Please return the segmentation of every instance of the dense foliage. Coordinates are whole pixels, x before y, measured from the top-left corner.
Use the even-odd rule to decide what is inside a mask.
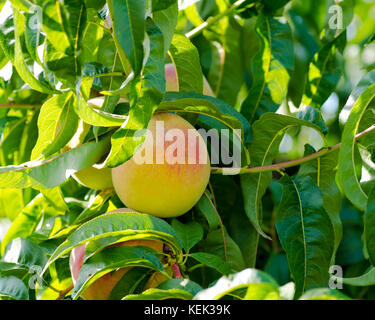
[[[0,297],[7,299],[75,299],[101,275],[123,267],[133,267],[111,292],[111,299],[369,299],[375,298],[375,178],[375,51],[374,36],[375,4],[368,0],[185,0],[13,0],[1,1],[0,60]],[[143,213],[123,212],[104,214],[124,206],[112,188],[98,190],[85,187],[73,176],[76,172],[94,165],[98,168],[114,168],[130,159],[143,140],[134,137],[137,130],[146,128],[154,113],[177,112],[198,129],[229,129],[230,150],[241,149],[241,167],[233,168],[224,163],[213,164],[208,188],[192,210],[179,217],[162,219]],[[69,252],[90,240],[79,279],[73,286],[69,265]],[[157,251],[143,247],[113,247],[111,251],[101,249],[118,242],[135,239],[159,240],[164,243],[163,260]],[[165,64],[175,64],[179,91],[166,91]],[[143,289],[152,272],[162,272],[167,279],[154,288]],[[215,97],[203,92],[206,79]],[[101,107],[88,101],[98,97],[103,98]],[[237,138],[235,129],[240,129],[240,144],[236,144]]]

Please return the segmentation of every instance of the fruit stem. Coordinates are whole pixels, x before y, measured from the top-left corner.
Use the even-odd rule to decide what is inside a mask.
[[[72,285],[70,286],[64,290],[59,292],[59,297],[55,300],[62,300],[68,292],[69,293],[74,287],[74,285]]]
[[[211,174],[222,174],[225,172],[226,175],[234,175],[241,174],[262,172],[273,171],[279,171],[284,169],[302,164],[321,157],[341,147],[341,143],[336,144],[336,145],[324,148],[319,151],[307,156],[297,159],[279,163],[269,165],[254,167],[247,166],[242,168],[227,168],[211,167]],[[375,131],[375,125],[373,125],[361,132],[354,137],[355,143],[359,142],[360,138],[374,131]]]
[[[175,278],[178,279],[179,279],[183,278],[181,274],[180,270],[177,264],[178,263],[172,263],[172,267],[174,274]]]

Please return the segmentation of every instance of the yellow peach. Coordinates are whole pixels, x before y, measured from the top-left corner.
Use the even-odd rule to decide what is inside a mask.
[[[132,158],[121,165],[112,169],[112,178],[115,191],[124,204],[140,212],[164,218],[180,216],[190,210],[199,200],[206,188],[210,175],[210,161],[205,142],[198,132],[188,121],[176,114],[170,113],[160,113],[153,116],[149,123],[145,140],[140,149],[136,151]]]
[[[127,271],[129,271],[132,267],[119,268],[113,272],[107,273],[95,281],[85,289],[81,296],[84,300],[108,300],[113,289]],[[71,251],[69,263],[73,282],[75,284],[78,278],[83,262],[87,244],[85,244],[75,248]],[[142,240],[133,240],[121,242],[107,247],[107,248],[115,246],[146,246],[151,248],[158,252],[163,252],[163,243],[156,240]],[[157,285],[166,280],[165,276],[158,272],[155,272],[150,278],[146,284],[145,289],[157,286]],[[120,208],[111,212],[134,212],[136,211],[128,208]]]

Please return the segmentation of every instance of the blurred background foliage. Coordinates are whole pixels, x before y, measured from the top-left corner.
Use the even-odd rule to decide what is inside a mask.
[[[334,3],[343,4],[347,43],[342,53],[337,50],[333,68],[338,68],[341,77],[321,108],[324,123],[328,128],[328,145],[334,145],[341,140],[342,127],[346,119],[342,110],[356,84],[369,71],[375,69],[375,0],[293,0],[282,6],[288,1],[280,1],[281,5],[273,15],[284,17],[291,27],[294,51],[294,67],[292,72],[287,96],[277,112],[284,114],[296,114],[303,98],[309,65],[315,55],[325,44],[330,35],[323,34],[330,16],[328,10]],[[217,96],[234,107],[239,111],[254,81],[250,61],[257,51],[259,44],[254,28],[257,13],[254,7],[240,11],[232,17],[223,19],[190,39],[199,51],[203,72]],[[277,180],[279,176],[277,172],[263,200],[264,230],[275,236],[273,242],[258,236],[248,220],[244,221],[243,199],[239,184],[239,177],[216,176],[212,177],[212,187],[216,196],[217,206],[229,235],[237,244],[243,252],[248,252],[247,244],[259,237],[259,252],[246,254],[244,262],[236,260],[232,263],[243,263],[243,267],[252,265],[257,254],[256,267],[266,271],[282,285],[291,280],[286,256],[277,240],[274,228],[274,214],[281,197],[281,187]],[[29,108],[30,104],[38,107],[48,96],[30,88],[19,76],[4,54],[0,51],[0,105],[13,104],[16,108],[9,109],[0,107],[0,166],[15,165],[29,160],[32,147],[37,139],[37,127],[38,111]],[[343,196],[340,216],[343,223],[343,237],[336,256],[336,263],[344,267],[344,276],[349,277],[361,276],[370,265],[362,244],[363,222],[363,213],[355,208]],[[95,195],[93,191],[81,186],[73,179],[69,179],[61,187],[71,212],[70,218],[47,206],[38,209],[41,215],[45,214],[48,219],[39,220],[33,238],[47,240],[51,232],[51,225],[62,225],[77,216],[83,207],[82,203],[92,201]],[[235,0],[201,0],[178,14],[177,31],[186,33],[228,7]],[[17,214],[40,192],[31,188],[0,191],[0,242]],[[304,127],[297,130],[288,131],[280,144],[277,162],[303,157],[307,142],[317,150],[322,147],[322,139],[311,129]],[[344,292],[354,298],[375,298],[375,286],[355,287],[344,285]],[[9,46],[14,45],[14,30],[7,27],[10,3],[1,2],[0,22],[4,33],[9,35]],[[228,57],[222,79],[216,72],[222,60]],[[374,173],[362,171],[362,181],[374,180]],[[218,277],[213,271],[204,275],[206,284]],[[31,62],[35,75],[43,76],[37,63]],[[217,253],[217,248],[206,242],[205,249]],[[119,203],[115,196],[108,205],[116,207]],[[45,248],[54,247],[53,241],[46,241]],[[287,169],[289,175],[296,173],[297,168]],[[104,212],[109,206],[101,208],[97,214]],[[11,198],[11,206],[3,202]],[[25,60],[28,64],[32,59],[26,56]],[[196,279],[202,277],[196,272]]]

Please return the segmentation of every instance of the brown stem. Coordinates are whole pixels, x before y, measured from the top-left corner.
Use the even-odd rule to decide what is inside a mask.
[[[211,173],[216,174],[221,174],[225,171],[226,175],[234,174],[238,174],[253,173],[271,171],[276,171],[295,166],[305,163],[318,158],[341,147],[341,143],[323,149],[308,156],[303,157],[298,159],[288,161],[269,165],[254,167],[247,166],[239,169],[237,168],[224,168],[214,167],[211,169]],[[361,132],[357,134],[354,138],[356,143],[359,142],[360,138],[370,133],[371,132],[375,131],[375,125],[374,125]]]
[[[31,109],[40,107],[40,105],[38,104],[18,104],[11,102],[10,103],[4,104],[0,104],[0,108],[12,108],[27,109]]]
[[[177,264],[175,262],[174,264],[173,262],[172,267],[174,274],[174,278],[179,279],[183,278],[179,268]]]
[[[55,300],[61,300],[65,297],[67,293],[71,291],[73,289],[74,285],[73,284],[67,288],[66,289],[59,292],[59,295],[57,299]]]

